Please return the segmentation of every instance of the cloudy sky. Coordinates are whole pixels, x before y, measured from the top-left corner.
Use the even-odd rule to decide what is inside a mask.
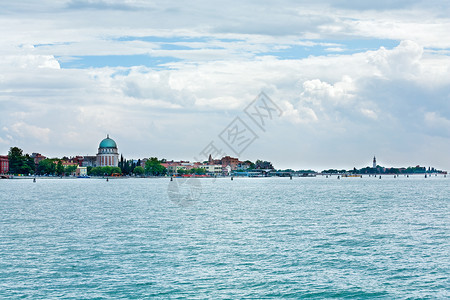
[[[445,1],[386,1],[321,1],[188,1],[105,0],[25,1],[1,1],[0,22],[2,33],[0,40],[0,153],[5,155],[10,147],[17,146],[29,153],[36,152],[51,156],[96,154],[98,144],[108,133],[118,144],[119,150],[127,159],[154,156],[161,158],[193,160],[212,141],[226,153],[236,156],[218,136],[238,116],[259,137],[241,153],[240,159],[263,159],[273,161],[275,168],[358,168],[370,165],[373,154],[383,166],[425,165],[450,170],[450,4]],[[268,122],[262,131],[242,111],[263,91],[284,113]]]

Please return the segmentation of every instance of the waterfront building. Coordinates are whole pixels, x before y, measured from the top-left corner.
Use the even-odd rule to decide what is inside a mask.
[[[107,135],[107,137],[100,142],[97,155],[97,166],[108,166],[117,167],[118,165],[119,159],[118,148],[116,142]]]
[[[79,176],[86,177],[87,175],[87,167],[81,167],[79,166],[76,170],[74,174],[75,176]]]
[[[33,158],[34,162],[36,166],[40,163],[39,162],[47,158],[39,153],[32,153],[31,158]]]
[[[97,165],[97,156],[84,156],[82,162],[81,166],[86,167],[96,167]]]
[[[231,175],[231,173],[232,169],[231,169],[230,165],[228,165],[224,168],[223,169],[223,174],[227,176],[230,175]]]
[[[246,170],[250,168],[250,163],[242,162],[237,165],[237,170]]]
[[[188,161],[178,161],[180,162],[174,161],[169,161],[171,162],[162,163],[161,165],[165,166],[170,174],[174,174],[177,173],[178,170],[189,170],[195,167],[195,164]]]
[[[60,161],[62,162],[62,166],[64,167],[73,166],[78,166],[78,163],[73,162],[65,160]],[[57,163],[57,161],[53,162],[56,163]]]
[[[220,159],[213,159],[211,153],[209,156],[208,163],[209,165],[218,164],[222,164],[222,160]]]
[[[222,175],[226,175],[230,174],[231,171],[237,170],[239,166],[240,167],[242,166],[242,162],[237,158],[234,158],[229,156],[225,156],[220,159],[213,159],[211,154],[210,156],[209,154],[208,165],[221,165],[222,167]]]
[[[3,156],[0,156],[0,174],[5,174],[9,172],[9,159],[7,155]]]
[[[256,160],[255,165],[256,169],[273,170],[274,168],[271,162],[267,161]]]
[[[140,160],[140,166],[144,168],[145,168],[146,162],[150,159],[147,158],[143,158],[145,159]]]
[[[222,167],[225,168],[229,165],[232,171],[237,170],[237,166],[241,163],[238,158],[234,158],[229,156],[226,156],[221,159]]]
[[[177,167],[179,164],[180,163],[173,160],[169,161],[167,161],[160,164],[167,169],[170,175],[176,173]]]
[[[209,165],[211,164],[207,164],[199,166],[199,168],[203,168],[205,169],[207,174],[214,175],[218,175],[222,174],[223,169],[221,164],[217,164]]]
[[[69,160],[69,162],[75,163],[79,166],[82,166],[83,164],[84,157],[82,156],[74,156],[76,157],[71,157]]]

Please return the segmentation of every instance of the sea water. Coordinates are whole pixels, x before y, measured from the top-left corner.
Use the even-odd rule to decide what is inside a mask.
[[[121,298],[219,299],[259,298],[446,298],[450,297],[449,225],[450,221],[450,179],[442,176],[428,178],[383,176],[381,180],[373,177],[355,178],[270,178],[198,179],[189,183],[176,178],[172,183],[168,178],[150,179],[58,179],[16,180],[0,180],[0,298],[65,299]]]

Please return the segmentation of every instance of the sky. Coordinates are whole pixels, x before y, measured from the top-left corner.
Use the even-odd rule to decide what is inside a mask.
[[[278,169],[290,168],[297,169],[359,168],[371,165],[374,154],[381,166],[431,166],[450,171],[450,3],[446,1],[389,1],[385,0],[373,1],[298,1],[153,1],[135,0],[1,1],[0,26],[2,33],[0,48],[0,155],[6,155],[10,147],[18,146],[26,153],[37,152],[49,157],[95,155],[100,141],[108,134],[117,142],[120,153],[126,158],[154,157],[179,160],[199,160],[211,143],[223,153],[245,160],[268,159]],[[263,128],[247,112],[262,103],[259,95],[266,95],[266,101],[278,110],[272,115],[268,109]],[[254,137],[238,149],[230,141],[232,129],[245,130]]]

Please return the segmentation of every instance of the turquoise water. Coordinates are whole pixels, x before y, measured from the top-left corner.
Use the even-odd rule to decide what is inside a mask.
[[[449,242],[450,200],[450,178],[358,178],[317,178],[276,178],[200,179],[192,200],[186,202],[167,195],[169,179],[115,179],[108,182],[98,179],[38,179],[35,184],[28,180],[0,180],[0,298],[25,298],[38,299],[61,298],[83,299],[104,298],[210,298],[214,299],[261,298],[450,298],[450,252]],[[176,191],[182,193],[189,191],[189,186]]]

